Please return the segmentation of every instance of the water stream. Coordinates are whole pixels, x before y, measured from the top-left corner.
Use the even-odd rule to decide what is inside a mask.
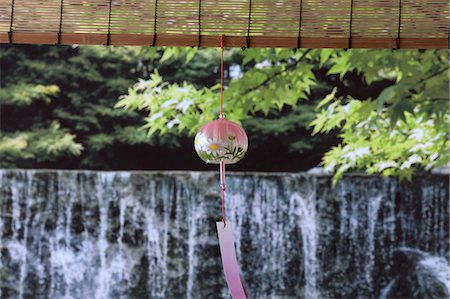
[[[107,298],[229,298],[221,267],[214,221],[220,218],[221,204],[218,189],[218,174],[205,172],[124,172],[0,170],[0,298],[16,299],[35,298],[75,299],[84,298],[102,299]],[[447,174],[424,175],[415,177],[412,183],[361,175],[348,175],[333,188],[330,176],[301,173],[295,174],[230,173],[227,183],[226,214],[234,229],[237,253],[243,276],[255,298],[304,298],[311,299],[334,298],[389,298],[419,291],[436,299],[447,294],[450,286],[449,253],[449,191]],[[430,287],[438,291],[427,293]]]

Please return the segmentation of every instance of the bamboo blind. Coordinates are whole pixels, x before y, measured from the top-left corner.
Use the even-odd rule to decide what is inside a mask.
[[[55,44],[102,44],[125,45],[176,46],[219,46],[219,35],[226,34],[225,46],[234,47],[351,48],[449,48],[449,0],[6,0],[0,0],[0,43]]]

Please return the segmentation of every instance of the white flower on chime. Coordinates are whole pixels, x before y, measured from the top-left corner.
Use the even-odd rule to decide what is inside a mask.
[[[199,129],[194,141],[194,146],[197,153],[202,160],[208,163],[215,164],[220,164],[222,160],[226,164],[232,164],[236,163],[242,159],[248,150],[248,138],[242,127],[235,123],[224,119],[225,118],[219,118],[219,119],[209,122]]]

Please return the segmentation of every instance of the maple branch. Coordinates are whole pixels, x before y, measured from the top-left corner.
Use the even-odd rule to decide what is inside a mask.
[[[271,76],[267,77],[264,81],[257,85],[246,90],[244,93],[249,93],[258,89],[266,85],[271,80],[287,71],[292,69],[296,67],[306,56],[312,49],[307,49],[298,60],[297,60],[293,63],[289,65],[283,70],[273,73]]]

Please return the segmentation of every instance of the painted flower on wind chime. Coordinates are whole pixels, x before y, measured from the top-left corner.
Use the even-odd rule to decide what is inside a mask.
[[[220,164],[222,160],[226,164],[232,164],[236,163],[242,159],[248,150],[248,138],[244,130],[237,124],[220,117],[219,119],[209,122],[200,128],[194,140],[195,149],[200,158],[207,163],[216,164]]]

